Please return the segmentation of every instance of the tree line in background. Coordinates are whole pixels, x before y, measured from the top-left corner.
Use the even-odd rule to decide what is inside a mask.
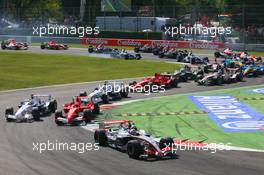
[[[199,16],[217,17],[221,13],[228,14],[231,18],[229,22],[231,25],[239,27],[253,25],[260,25],[264,24],[264,13],[263,9],[264,5],[264,0],[161,0],[132,0],[132,9],[135,10],[142,6],[151,6],[155,16],[174,17],[178,18],[185,15],[190,14],[193,20],[198,20]],[[0,0],[0,14],[14,16],[16,20],[26,22],[26,21],[35,19],[39,21],[44,21],[48,18],[52,18],[55,20],[63,21],[66,16],[72,16],[78,20],[80,8],[80,0]],[[88,23],[92,23],[95,21],[95,17],[101,13],[100,10],[101,0],[86,0],[84,22]],[[197,19],[193,19],[194,15]]]

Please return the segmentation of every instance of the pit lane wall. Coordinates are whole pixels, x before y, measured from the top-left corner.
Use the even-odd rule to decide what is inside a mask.
[[[97,45],[102,44],[108,46],[131,46],[133,47],[145,45],[145,44],[154,45],[166,47],[167,46],[171,48],[178,48],[207,49],[212,49],[212,50],[224,48],[225,46],[225,44],[220,42],[211,42],[191,41],[180,41],[160,40],[144,40],[126,39],[122,39],[104,38],[83,38],[82,41],[83,44],[93,45]]]

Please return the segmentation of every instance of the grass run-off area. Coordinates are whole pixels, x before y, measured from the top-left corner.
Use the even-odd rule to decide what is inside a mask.
[[[211,95],[224,94],[239,98],[248,97],[262,97],[264,96],[256,93],[251,93],[243,91],[247,88],[242,88],[240,89],[235,89],[215,91],[184,95],[176,95],[140,101],[124,105],[119,106],[111,110],[105,111],[105,114],[101,116],[101,119],[111,120],[112,119],[126,119],[134,121],[139,128],[145,130],[149,133],[153,134],[157,137],[171,136],[177,139],[189,139],[193,141],[204,141],[207,143],[225,143],[223,144],[231,143],[231,146],[237,146],[264,150],[264,131],[252,132],[224,132],[222,128],[218,127],[216,123],[206,114],[182,115],[155,115],[158,112],[188,112],[196,110],[202,111],[196,107],[188,97],[191,95]],[[264,101],[242,100],[241,102],[245,103],[256,111],[264,115]],[[134,113],[154,113],[154,115],[145,116],[118,116],[121,114]]]
[[[155,62],[140,60],[124,60],[114,59],[96,58],[85,56],[68,56],[52,54],[41,54],[17,52],[10,52],[0,51],[0,90],[5,90],[23,88],[42,86],[49,85],[71,83],[84,82],[102,80],[108,80],[126,78],[142,77],[152,75],[156,72],[173,71],[179,67],[179,65],[159,62]]]

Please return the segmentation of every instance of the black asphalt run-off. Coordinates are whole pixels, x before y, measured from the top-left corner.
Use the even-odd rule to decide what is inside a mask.
[[[30,123],[6,123],[4,116],[4,111],[7,106],[17,106],[18,102],[26,98],[29,98],[30,94],[50,94],[57,99],[60,109],[64,103],[71,101],[73,96],[84,90],[88,92],[92,91],[99,83],[88,83],[83,84],[25,90],[6,92],[0,92],[0,110],[2,114],[0,121],[0,175],[44,175],[48,174],[57,175],[133,175],[144,175],[154,174],[171,175],[177,174],[186,175],[261,175],[264,171],[264,153],[260,153],[239,151],[219,151],[214,154],[203,151],[178,151],[179,158],[174,160],[154,161],[150,162],[130,159],[127,154],[105,147],[101,147],[99,151],[88,151],[82,154],[72,151],[46,151],[41,154],[37,151],[33,151],[33,142],[47,142],[48,140],[52,142],[62,142],[73,143],[86,142],[93,142],[93,133],[90,132],[80,127],[58,127],[54,122],[54,116],[45,117],[42,121]],[[258,78],[246,79],[246,82],[239,83],[220,86],[212,86],[206,87],[202,86],[198,86],[193,82],[179,84],[180,88],[171,89],[164,93],[147,95],[137,94],[130,94],[130,98],[124,100],[130,100],[175,94],[188,93],[246,86],[264,84],[264,78]],[[42,51],[35,49],[39,52],[47,53],[52,51]],[[81,54],[77,52],[77,55]]]

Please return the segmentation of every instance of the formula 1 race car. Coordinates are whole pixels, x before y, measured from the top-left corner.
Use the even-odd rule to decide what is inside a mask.
[[[144,80],[140,82],[135,82],[129,83],[130,87],[130,91],[135,92],[144,92],[148,91],[149,92],[153,92],[153,91],[165,88],[166,89],[173,88],[178,86],[178,77],[176,76],[172,73],[164,73],[160,74],[156,73],[153,77],[148,77]]]
[[[220,85],[224,83],[224,75],[222,71],[220,69],[218,72],[207,74],[209,75],[206,75],[202,78],[198,80],[197,81],[198,85],[203,85],[207,86],[214,85]]]
[[[15,113],[13,107],[10,107],[5,110],[5,114],[6,120],[8,122],[16,121],[14,122],[26,122],[39,121],[41,116],[47,115],[55,112],[57,108],[57,104],[56,100],[52,99],[50,95],[31,95],[31,98],[28,100],[23,101],[18,105],[18,109]],[[48,98],[45,102],[43,99],[43,98]]]
[[[129,53],[123,49],[124,50],[120,51],[116,49],[112,51],[110,55],[111,55],[111,57],[120,59],[131,60],[140,60],[142,58],[140,54],[136,53],[136,54]]]
[[[135,47],[134,50],[136,53],[142,52],[145,53],[153,53],[154,55],[158,55],[159,52],[162,51],[162,47],[160,47],[148,44],[143,45],[145,46]]]
[[[114,50],[113,49],[106,47],[102,45],[98,45],[95,49],[93,46],[89,46],[88,51],[90,53],[97,53],[108,54],[112,54],[110,53]]]
[[[5,41],[2,41],[1,43],[1,47],[4,51],[6,49],[9,50],[28,50],[28,45],[27,43],[23,43],[17,42],[13,39],[9,39]]]
[[[178,77],[178,81],[181,82],[187,82],[189,80],[194,80],[199,79],[199,77],[204,75],[204,72],[199,66],[197,70],[193,70],[192,68],[187,65],[185,65],[184,68],[179,69],[181,70],[176,70],[174,73],[175,76]]]
[[[53,41],[50,41],[46,43],[42,43],[40,46],[41,49],[45,49],[56,50],[65,50],[69,49],[68,45],[64,44],[59,44]]]
[[[196,56],[192,54],[194,53],[191,52],[190,51],[186,57],[182,59],[182,62],[186,63],[195,64],[205,64],[209,63],[209,58],[207,57]]]
[[[79,96],[74,97],[73,101],[64,105],[63,107],[63,111],[56,111],[55,114],[55,122],[58,126],[67,125],[76,125],[83,122],[88,123],[95,117],[95,115],[100,113],[100,108],[98,104],[93,102],[93,99],[88,96],[86,92],[81,92]]]
[[[158,55],[160,59],[161,58],[174,59],[176,59],[178,54],[177,50],[173,48],[169,49],[170,48],[164,48],[161,52],[160,51]]]
[[[126,87],[124,83],[122,82],[110,82],[106,81],[103,86],[100,86],[93,91],[89,96],[91,98],[98,103],[101,103],[108,104],[111,99],[111,101],[116,100],[120,100],[120,99],[128,97],[129,91],[129,87]]]
[[[235,55],[235,54],[234,50],[233,50],[229,48],[226,48],[222,51],[216,51],[214,54],[215,57],[218,58],[223,58],[232,59]]]
[[[259,72],[256,66],[251,64],[250,65],[246,65],[242,66],[243,75],[246,77],[258,77],[259,76]]]
[[[177,157],[174,151],[173,152],[174,141],[172,138],[168,137],[160,139],[160,141],[156,141],[151,135],[147,134],[142,130],[138,130],[132,121],[122,120],[116,120],[112,121],[105,121],[99,124],[99,130],[95,130],[94,137],[95,142],[102,146],[107,146],[127,153],[130,158],[137,159],[142,159],[147,160],[154,159],[171,158],[175,158]]]
[[[223,76],[223,79],[224,83],[233,83],[243,81],[244,76],[242,71],[241,68],[225,68],[225,72]]]

